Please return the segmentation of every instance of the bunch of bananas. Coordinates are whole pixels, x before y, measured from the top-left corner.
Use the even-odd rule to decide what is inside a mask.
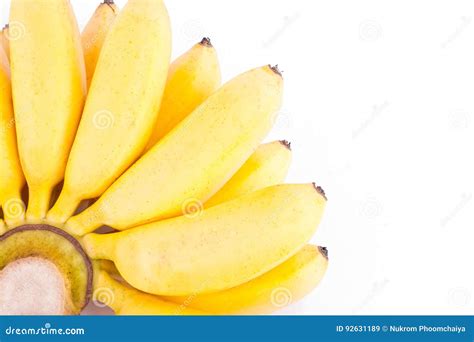
[[[313,184],[283,184],[291,159],[289,142],[278,141],[260,145],[272,126],[282,101],[283,79],[277,67],[265,66],[248,71],[222,85],[217,55],[209,39],[205,38],[170,64],[171,46],[170,22],[162,0],[130,0],[121,11],[109,0],[100,4],[81,35],[69,0],[11,0],[9,25],[2,31],[0,55],[0,203],[2,210],[0,245],[0,314],[79,314],[91,298],[110,307],[118,314],[230,314],[269,313],[303,297],[320,282],[327,268],[327,249],[307,244],[321,220],[326,201],[323,190]],[[98,233],[105,226],[113,231]]]

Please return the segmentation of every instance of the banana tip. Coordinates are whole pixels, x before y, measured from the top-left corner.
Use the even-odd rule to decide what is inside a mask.
[[[282,73],[283,72],[279,69],[278,64],[273,66],[269,64],[268,67],[269,65],[269,67],[273,72],[281,77],[283,77]]]
[[[291,142],[290,142],[286,140],[280,140],[280,143],[284,146],[289,150],[291,151]]]
[[[206,47],[213,47],[213,46],[209,37],[205,37],[201,40],[200,44]]]
[[[326,247],[318,246],[318,249],[321,254],[327,259],[328,259],[328,249]]]
[[[6,23],[2,29],[3,30],[8,29],[9,28],[9,24],[7,22],[7,25]]]
[[[325,193],[325,192],[322,187],[316,185],[316,183],[313,183],[313,186],[320,195],[327,201],[327,197]]]
[[[116,9],[115,5],[114,0],[103,0],[102,6],[103,5],[108,6],[115,14],[116,10]]]

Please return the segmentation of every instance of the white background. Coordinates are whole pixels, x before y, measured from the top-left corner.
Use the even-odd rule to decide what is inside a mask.
[[[287,314],[473,314],[474,276],[472,265],[474,258],[474,208],[472,199],[474,174],[474,3],[470,1],[374,1],[175,0],[167,2],[173,26],[175,57],[205,36],[210,36],[219,53],[225,80],[250,68],[269,63],[278,63],[283,70],[286,83],[284,107],[274,130],[267,140],[288,139],[293,143],[294,159],[288,182],[317,182],[326,190],[329,200],[326,214],[313,242],[330,248],[330,268],[321,286],[302,301],[281,312]],[[83,27],[99,1],[73,0],[79,23]],[[2,0],[2,20],[6,22],[8,5]]]

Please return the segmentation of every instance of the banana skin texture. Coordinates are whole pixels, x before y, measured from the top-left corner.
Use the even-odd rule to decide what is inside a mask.
[[[318,286],[326,272],[328,265],[327,249],[312,245],[306,245],[299,252],[283,263],[266,273],[246,283],[224,291],[208,294],[183,297],[163,297],[167,300],[215,314],[243,314],[247,315],[271,313],[295,302],[302,298]]]
[[[115,3],[111,0],[106,0],[98,6],[94,13],[86,25],[81,35],[81,40],[84,53],[84,57],[86,69],[87,84],[89,87],[95,71],[96,66],[103,44],[111,26],[113,23],[117,15],[119,10]]]
[[[149,139],[159,108],[167,76],[171,51],[171,36],[169,18],[166,8],[161,0],[148,1],[130,0],[117,17],[108,34],[103,45],[92,82],[82,118],[67,165],[63,189],[58,200],[48,215],[48,220],[56,224],[62,224],[72,215],[81,201],[98,197],[141,155]]]
[[[291,153],[290,144],[286,141],[276,141],[270,143],[264,144],[259,147],[246,162],[226,184],[210,199],[206,202],[205,206],[210,207],[223,202],[236,198],[240,196],[266,187],[283,183],[287,175],[291,162]]]
[[[191,308],[178,304],[172,302],[168,302],[155,296],[138,291],[123,283],[115,279],[104,271],[100,270],[95,272],[94,290],[94,300],[99,300],[114,310],[117,315],[205,315],[206,313],[200,310]]]
[[[219,292],[201,295],[197,294],[188,296],[178,297],[167,296],[161,297],[143,293],[132,289],[121,281],[115,279],[120,277],[112,263],[100,261],[101,272],[96,278],[96,288],[112,289],[114,295],[118,292],[123,294],[116,302],[109,305],[119,314],[141,313],[146,314],[200,314],[247,315],[268,314],[281,309],[301,299],[317,287],[322,280],[328,267],[328,252],[326,248],[312,245],[307,245],[286,261],[260,276],[244,284]],[[179,307],[171,307],[168,303],[176,303]],[[106,296],[105,301],[112,302],[112,299]],[[123,299],[132,296],[132,300]],[[146,302],[147,309],[143,307]],[[152,309],[148,307],[158,306]],[[112,298],[117,298],[116,294]]]
[[[277,141],[261,145],[224,187],[210,200],[206,203],[206,207],[210,207],[266,187],[282,183],[284,180],[291,162],[291,153],[290,144],[286,141]],[[99,262],[102,269],[111,274],[118,275],[119,273],[114,264],[109,260],[100,260]]]
[[[0,49],[0,205],[3,211],[3,215],[8,225],[13,226],[18,224],[24,220],[24,214],[25,206],[21,198],[21,191],[25,182],[19,159],[16,141],[15,122],[13,113],[9,65],[7,57],[3,49]]]
[[[148,293],[171,296],[186,296],[203,293],[209,293],[228,289],[251,280],[268,271],[285,261],[303,247],[309,240],[319,224],[325,207],[326,199],[322,190],[312,184],[294,184],[269,187],[193,214],[153,223],[122,232],[110,234],[88,234],[82,240],[88,255],[95,259],[105,259],[113,261],[121,275],[131,286]]]
[[[5,53],[8,60],[10,59],[10,47],[9,38],[10,40],[9,31],[9,24],[5,25],[0,33],[0,43]]]
[[[11,0],[9,27],[13,101],[14,105],[18,147],[21,164],[29,189],[29,199],[27,217],[31,222],[40,221],[44,218],[49,207],[52,190],[63,178],[67,160],[81,115],[86,93],[85,69],[79,31],[69,0],[32,1],[28,0]]]
[[[217,90],[221,83],[221,74],[217,54],[208,37],[203,39],[201,42],[195,45],[188,51],[179,57],[171,64],[167,82],[156,124],[146,150],[150,149],[161,139],[168,133],[214,92]]]
[[[83,235],[105,224],[119,230],[123,230],[149,222],[181,215],[188,202],[204,202],[217,192],[247,160],[273,126],[275,116],[281,105],[283,86],[283,80],[277,69],[267,66],[251,70],[234,78],[212,95],[180,124],[161,140],[114,183],[93,206],[66,222],[65,229],[73,235]]]

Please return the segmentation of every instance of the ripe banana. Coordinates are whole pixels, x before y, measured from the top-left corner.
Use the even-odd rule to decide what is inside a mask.
[[[6,55],[2,48],[0,48],[0,206],[2,207],[5,220],[10,227],[20,222],[24,219],[24,211],[25,207],[21,197],[21,191],[25,183],[25,181],[19,160],[16,142],[15,124],[13,110],[10,77],[10,72],[8,60]]]
[[[3,27],[2,31],[0,31],[0,40],[1,46],[2,46],[8,60],[9,60],[10,56],[10,52],[9,35],[9,26],[8,24]]]
[[[74,212],[81,200],[94,198],[100,196],[142,153],[149,139],[158,111],[167,76],[171,49],[170,25],[167,10],[161,0],[130,0],[117,17],[103,45],[87,99],[83,115],[67,166],[63,189],[57,202],[48,215],[48,220],[57,224],[64,223]]]
[[[205,206],[210,207],[215,205],[238,197],[245,194],[270,186],[283,183],[286,177],[291,161],[291,153],[290,144],[286,141],[276,141],[268,144],[261,145],[239,170],[211,199],[206,202]]]
[[[266,66],[247,72],[233,79],[212,95],[190,115],[160,141],[113,184],[95,204],[80,214],[67,221],[65,229],[75,235],[81,235],[94,230],[104,224],[122,230],[148,222],[180,215],[189,204],[200,203],[210,198],[246,161],[272,127],[275,115],[281,104],[283,81],[278,69]],[[84,167],[82,163],[75,169],[84,174]]]
[[[306,245],[296,254],[285,262],[266,273],[246,283],[224,291],[208,294],[184,297],[164,297],[164,299],[194,308],[201,309],[214,314],[267,314],[282,308],[302,298],[314,289],[324,277],[328,264],[327,252],[326,248],[310,245]]]
[[[322,189],[311,184],[300,185],[279,185],[267,188],[205,210],[201,212],[149,224],[122,232],[110,234],[89,234],[84,237],[83,244],[89,256],[96,259],[105,259],[113,261],[123,278],[134,287],[149,293],[171,296],[184,296],[221,291],[244,283],[270,270],[288,259],[304,246],[312,236],[321,219],[326,200]]]
[[[111,26],[118,12],[118,9],[113,0],[104,0],[97,8],[82,32],[81,38],[85,61],[87,82],[88,86],[90,85],[103,44]]]
[[[86,92],[84,59],[80,42],[79,31],[69,0],[34,1],[28,0],[12,0],[9,26],[13,100],[14,104],[18,146],[21,164],[29,187],[29,199],[27,217],[30,221],[37,221],[44,218],[49,207],[51,191],[63,178],[68,155],[76,132],[83,106]]]
[[[100,301],[113,309],[117,315],[206,315],[203,311],[193,309],[183,305],[179,305],[172,302],[168,302],[155,296],[138,291],[114,279],[103,270],[95,272],[94,283],[94,300]]]
[[[110,275],[115,276],[113,277],[119,276],[119,273],[115,265],[112,261],[108,260],[96,260],[95,262],[100,269],[106,272]]]
[[[147,150],[151,148],[199,105],[215,91],[220,86],[221,78],[220,69],[216,51],[208,38],[203,38],[201,42],[195,45],[188,51],[173,62],[170,67],[168,78],[161,106],[155,127],[148,145]]]

